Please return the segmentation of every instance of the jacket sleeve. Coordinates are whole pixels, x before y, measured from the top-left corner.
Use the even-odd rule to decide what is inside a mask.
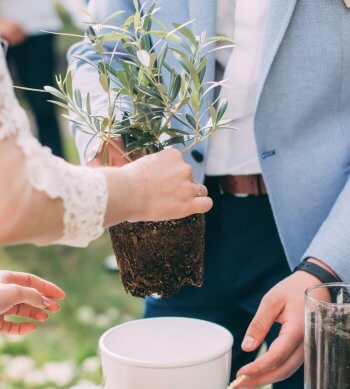
[[[350,283],[350,179],[349,179],[337,199],[328,216],[324,221],[302,258],[312,257],[318,259],[326,264],[335,271],[340,278],[346,283]]]

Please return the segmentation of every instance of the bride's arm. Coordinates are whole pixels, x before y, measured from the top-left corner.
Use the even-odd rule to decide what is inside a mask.
[[[7,244],[23,242],[52,241],[57,240],[62,236],[64,227],[63,218],[64,211],[62,199],[51,199],[43,192],[35,190],[28,182],[26,175],[26,170],[25,157],[21,149],[16,145],[14,136],[0,142],[0,154],[1,158],[0,179],[0,244]]]
[[[86,245],[101,235],[104,227],[113,225],[123,221],[161,220],[185,217],[191,214],[206,212],[211,208],[212,202],[206,195],[206,190],[191,182],[191,168],[183,161],[180,151],[171,149],[140,159],[121,168],[91,168],[71,165],[47,152],[43,153],[44,149],[38,145],[37,154],[27,157],[18,145],[18,139],[13,136],[0,141],[0,244],[32,243],[39,244],[57,243],[81,247]]]

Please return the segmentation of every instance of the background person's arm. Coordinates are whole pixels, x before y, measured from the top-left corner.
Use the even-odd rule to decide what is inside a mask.
[[[27,35],[26,33],[20,25],[14,21],[0,15],[0,38],[4,39],[8,42],[10,46],[14,46],[19,44],[21,43],[26,39]]]

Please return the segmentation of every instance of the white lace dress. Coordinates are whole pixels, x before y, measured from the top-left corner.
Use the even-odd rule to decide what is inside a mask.
[[[61,199],[64,207],[64,215],[62,236],[56,242],[44,242],[38,239],[37,244],[54,243],[79,247],[87,246],[91,241],[96,239],[102,234],[108,196],[107,185],[104,175],[97,169],[71,165],[63,160],[52,155],[49,149],[40,145],[31,133],[28,119],[25,112],[19,105],[14,94],[12,82],[8,72],[4,52],[0,44],[0,143],[9,138],[16,138],[13,147],[20,147],[24,157],[17,161],[13,169],[13,179],[17,178],[17,171],[24,172],[26,184],[30,189],[45,193],[51,199]],[[5,191],[7,183],[2,178],[1,170],[2,165],[0,154],[0,186]]]

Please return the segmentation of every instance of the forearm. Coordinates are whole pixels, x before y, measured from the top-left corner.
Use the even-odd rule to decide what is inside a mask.
[[[12,244],[26,242],[30,243],[52,241],[59,239],[62,235],[64,226],[63,221],[63,217],[64,211],[61,199],[51,199],[43,192],[38,191],[33,188],[27,180],[26,171],[26,159],[20,148],[16,146],[14,138],[10,138],[0,142],[1,167],[0,176],[0,244]]]

